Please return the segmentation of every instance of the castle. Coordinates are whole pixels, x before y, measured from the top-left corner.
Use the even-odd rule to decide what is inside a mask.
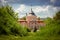
[[[45,25],[44,21],[40,20],[37,19],[37,17],[33,11],[31,7],[31,13],[27,14],[26,15],[26,20],[22,19],[18,20],[20,24],[24,27],[25,26],[31,30],[36,30],[34,29],[38,30],[40,27]]]

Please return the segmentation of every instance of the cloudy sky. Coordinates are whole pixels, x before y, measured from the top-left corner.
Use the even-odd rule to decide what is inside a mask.
[[[6,4],[8,4],[13,7],[14,11],[19,13],[19,17],[27,16],[26,15],[27,12],[28,14],[31,10],[31,6],[32,4],[32,9],[37,16],[41,18],[52,17],[54,16],[56,12],[60,10],[60,0],[0,0],[0,6]]]

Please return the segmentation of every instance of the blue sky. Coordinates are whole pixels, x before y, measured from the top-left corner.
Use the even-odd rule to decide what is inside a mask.
[[[41,18],[52,17],[54,16],[56,12],[60,10],[60,0],[0,0],[0,5],[3,4],[1,5],[8,4],[13,7],[14,11],[19,13],[18,17],[19,15],[19,18],[27,15],[25,14],[28,13],[29,13],[31,8],[31,4],[32,5],[32,9],[37,16]]]

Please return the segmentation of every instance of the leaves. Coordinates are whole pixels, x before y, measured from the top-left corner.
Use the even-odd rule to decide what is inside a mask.
[[[8,6],[3,6],[5,7],[1,7],[0,10],[0,34],[5,34],[10,35],[8,34],[14,35],[19,34],[17,35],[22,35],[23,34],[24,35],[28,32],[26,31],[25,30],[17,21],[17,18],[18,14],[13,11],[12,7]]]

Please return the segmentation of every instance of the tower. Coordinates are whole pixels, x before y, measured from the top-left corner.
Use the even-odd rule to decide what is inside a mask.
[[[33,11],[32,9],[32,5],[30,11],[31,11],[26,17],[26,19],[28,26],[31,30],[35,30],[33,29],[35,28],[37,24],[36,25],[37,17]]]
[[[36,16],[32,9],[32,4],[31,7],[31,13],[28,13],[35,16]]]
[[[31,11],[28,15],[27,13],[26,20],[29,21],[36,21],[37,17],[33,11],[31,7]]]

